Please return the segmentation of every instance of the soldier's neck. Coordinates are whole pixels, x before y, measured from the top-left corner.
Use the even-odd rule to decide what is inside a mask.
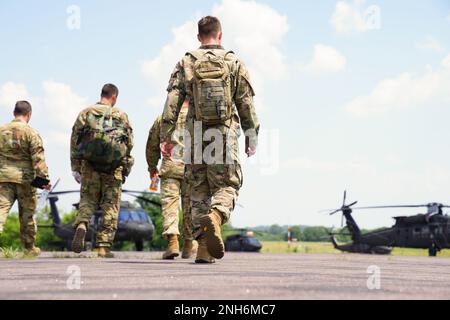
[[[213,38],[209,38],[211,39],[202,40],[201,42],[201,46],[220,46],[222,45],[221,40]]]
[[[16,116],[18,117],[15,117],[15,121],[19,121],[27,124],[29,120],[28,119],[28,118],[20,116]]]
[[[106,105],[112,107],[113,107],[111,101],[110,101],[107,99],[102,98],[100,102],[99,103],[99,104]]]

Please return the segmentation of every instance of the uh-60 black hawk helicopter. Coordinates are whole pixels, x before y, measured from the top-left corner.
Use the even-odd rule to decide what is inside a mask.
[[[258,252],[262,249],[262,245],[260,241],[254,236],[254,232],[247,229],[233,229],[232,232],[239,232],[236,234],[234,234],[227,237],[224,242],[226,252]]]
[[[141,207],[135,205],[127,201],[122,201],[118,219],[118,227],[115,235],[114,242],[131,241],[135,243],[135,247],[137,251],[143,251],[145,241],[151,241],[155,227],[148,213]],[[44,201],[48,201],[50,205],[50,214],[54,224],[50,226],[38,226],[41,228],[45,227],[53,229],[55,235],[62,240],[59,244],[61,245],[61,249],[71,251],[71,245],[75,231],[72,224],[62,224],[59,212],[56,204],[60,196],[72,193],[79,193],[79,191],[68,191],[54,192],[53,190],[45,196]],[[89,230],[86,236],[86,250],[95,247],[96,235],[102,214],[100,210],[94,213],[91,220]],[[152,200],[142,196],[143,192],[123,190],[122,192],[130,195],[138,199],[151,204],[157,207],[162,207],[158,201]],[[73,206],[78,209],[78,203]]]
[[[443,208],[450,208],[450,206],[439,203],[432,203],[420,205],[401,205],[360,207],[352,208],[358,201],[346,205],[346,192],[344,192],[344,199],[342,207],[331,212],[330,215],[342,212],[352,243],[344,244],[338,244],[335,236],[340,234],[330,234],[332,242],[335,248],[341,251],[353,253],[376,254],[390,254],[394,247],[428,249],[429,251],[429,256],[436,256],[441,249],[446,249],[450,248],[450,217],[443,214]],[[394,226],[363,234],[354,219],[352,215],[353,210],[378,209],[384,209],[387,208],[427,208],[427,214],[419,214],[412,216],[402,216],[394,217],[396,222]]]

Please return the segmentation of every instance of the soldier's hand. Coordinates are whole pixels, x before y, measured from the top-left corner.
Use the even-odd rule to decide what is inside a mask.
[[[247,147],[246,152],[247,156],[250,157],[254,156],[256,153],[256,147]]]
[[[172,155],[172,150],[173,152],[174,145],[170,143],[165,142],[163,143],[162,143],[160,147],[161,151],[162,154],[164,159],[167,160],[171,159]]]
[[[153,169],[150,173],[150,180],[152,181],[156,180],[159,176],[159,172],[158,169]]]
[[[78,172],[74,172],[76,171],[72,172],[72,174],[75,180],[78,184],[81,184],[81,179],[82,181],[81,174]]]
[[[256,144],[252,143],[251,144],[251,139],[248,137],[246,137],[245,146],[245,152],[249,158],[255,155],[256,153]]]

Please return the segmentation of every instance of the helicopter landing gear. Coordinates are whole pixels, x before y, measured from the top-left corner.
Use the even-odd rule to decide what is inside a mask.
[[[136,239],[135,244],[136,251],[141,252],[144,250],[144,241],[142,240],[137,240]]]
[[[437,255],[438,249],[435,243],[432,243],[429,249],[429,257],[436,257]]]

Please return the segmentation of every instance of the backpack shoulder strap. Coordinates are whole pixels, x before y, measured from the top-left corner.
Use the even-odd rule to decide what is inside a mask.
[[[223,54],[223,56],[226,57],[230,54],[234,54],[234,52],[230,50],[229,51],[225,51],[224,49]]]
[[[196,51],[191,51],[186,53],[186,55],[188,55],[192,57],[196,60],[200,60],[206,53],[205,51],[201,50],[194,50]]]
[[[225,59],[229,54],[234,54],[234,52],[232,51],[221,50],[221,51],[208,50],[204,50],[198,49],[200,50],[191,51],[186,53],[186,55],[190,55],[191,56],[196,60],[200,60],[205,54],[210,53],[217,56],[221,56]]]

